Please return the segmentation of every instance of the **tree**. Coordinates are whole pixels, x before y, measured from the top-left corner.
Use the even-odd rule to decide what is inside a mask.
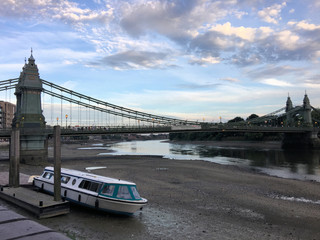
[[[320,109],[316,109],[318,110],[313,110],[311,113],[312,119],[314,120],[318,120],[319,122],[320,118]]]
[[[235,118],[228,121],[228,123],[240,122],[244,121],[244,119],[238,116],[236,117]]]
[[[252,119],[256,118],[260,117],[259,116],[255,114],[251,114],[251,115],[247,117],[246,121],[252,120]]]

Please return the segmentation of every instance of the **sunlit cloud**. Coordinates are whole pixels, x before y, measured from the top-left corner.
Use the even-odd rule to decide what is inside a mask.
[[[261,82],[268,85],[282,87],[292,87],[293,85],[287,82],[275,79],[264,79],[266,80],[262,80]]]
[[[281,10],[286,6],[286,2],[281,3],[283,4],[275,4],[269,7],[267,7],[263,9],[258,12],[258,16],[264,21],[268,23],[278,24],[279,20],[281,20]]]
[[[205,65],[212,64],[216,64],[220,62],[222,60],[219,58],[214,57],[210,56],[207,56],[209,57],[196,58],[198,57],[193,57],[189,59],[189,63],[192,64]]]

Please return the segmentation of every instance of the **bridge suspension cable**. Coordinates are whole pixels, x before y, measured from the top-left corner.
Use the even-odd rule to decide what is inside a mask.
[[[61,94],[48,90],[44,88],[43,91],[45,93],[60,99],[86,107],[90,112],[90,109],[96,110],[101,112],[105,112],[112,115],[120,117],[124,117],[130,119],[134,119],[139,120],[145,122],[163,124],[167,125],[168,124],[187,124],[200,125],[200,123],[195,121],[190,121],[177,119],[169,117],[165,117],[161,116],[138,111],[116,105],[96,99],[73,91],[42,79],[41,80],[43,84],[61,92]],[[78,98],[82,100],[85,100],[89,102],[89,104],[81,101],[81,102],[69,97],[63,95],[62,93],[66,93]],[[97,106],[92,104],[99,104]],[[99,106],[101,106],[107,107],[105,108]]]
[[[310,107],[316,112],[320,114],[320,110],[312,106]]]
[[[121,116],[129,118],[132,118],[132,115],[126,114],[119,112],[114,111],[112,110],[108,110],[104,108],[94,106],[94,105],[76,100],[54,92],[49,91],[45,89],[43,89],[43,92],[57,98],[61,99],[61,103],[64,99],[64,101],[68,101],[81,106],[86,107],[87,114],[86,112],[87,118],[90,118],[90,109],[99,110],[97,111],[106,112],[112,114],[116,116]],[[139,120],[144,121],[150,122],[151,120],[146,118],[140,117],[138,117]],[[62,102],[61,105],[62,107]],[[62,118],[62,115],[61,116]]]
[[[72,118],[73,104],[78,105],[78,126],[86,122],[88,126],[92,123],[95,125],[98,124],[103,123],[103,117],[102,113],[106,114],[105,120],[107,124],[111,125],[111,115],[113,115],[115,126],[119,121],[124,124],[123,118],[127,118],[130,126],[130,119],[134,120],[139,127],[141,122],[147,122],[152,125],[156,124],[167,125],[198,125],[202,124],[202,122],[183,120],[170,117],[166,117],[139,111],[123,107],[93,98],[76,92],[60,86],[40,78],[43,84],[43,85],[49,87],[48,89],[44,87],[42,92],[51,96],[51,122],[53,122],[53,98],[57,98],[61,100],[60,119],[62,126],[63,116],[62,112],[63,108],[63,101],[66,101],[70,103],[69,109],[70,113],[69,123],[76,122],[76,118]],[[240,124],[253,123],[259,123],[283,117],[286,115],[301,111],[302,106],[297,106],[287,112],[284,113],[285,107],[279,109],[263,116],[243,122],[238,122],[234,125]],[[0,91],[7,91],[15,88],[20,78],[7,79],[9,80],[0,81]],[[86,120],[83,119],[82,114],[83,109],[85,113]],[[93,111],[93,123],[90,118],[92,109]],[[320,113],[319,110],[311,106],[314,111]],[[101,116],[99,113],[95,114],[95,111],[101,112]],[[44,95],[43,97],[43,108],[44,106]]]
[[[3,91],[15,88],[15,87],[18,82],[19,78],[14,78],[16,79],[10,79],[2,81],[0,81],[0,91]]]
[[[288,114],[292,114],[301,110],[302,106],[297,106],[287,112],[281,113],[283,111],[287,108],[285,107],[281,108],[273,112],[257,118],[251,119],[245,122],[256,123],[261,123],[266,121],[275,119],[283,117],[287,115]],[[279,114],[280,113],[282,114]]]

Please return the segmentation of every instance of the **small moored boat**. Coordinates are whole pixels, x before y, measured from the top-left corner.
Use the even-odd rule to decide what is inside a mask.
[[[140,197],[135,183],[117,179],[102,176],[70,169],[61,168],[61,196],[66,200],[89,207],[104,211],[122,214],[132,214],[147,204],[147,199]],[[54,171],[53,167],[46,167],[42,175],[34,178],[34,185],[51,194],[54,192]]]

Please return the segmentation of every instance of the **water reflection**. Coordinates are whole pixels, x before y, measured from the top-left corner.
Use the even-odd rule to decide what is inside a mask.
[[[308,174],[316,174],[316,169],[319,165],[319,151],[295,150],[286,151],[282,150],[259,150],[245,149],[223,148],[217,148],[205,146],[200,146],[196,149],[200,156],[205,158],[222,156],[226,157],[243,159],[250,160],[250,166],[263,167],[271,167],[276,166],[290,168],[292,172],[298,172],[299,165],[305,165]]]
[[[113,153],[101,153],[101,155],[107,154],[126,155],[159,155],[165,158],[180,160],[203,160],[223,164],[248,166],[271,175],[282,177],[320,181],[320,172],[319,167],[320,151],[316,150],[285,150],[256,149],[240,148],[222,147],[188,144],[176,144],[158,140],[146,141],[124,142],[111,145],[111,150],[116,151]]]

